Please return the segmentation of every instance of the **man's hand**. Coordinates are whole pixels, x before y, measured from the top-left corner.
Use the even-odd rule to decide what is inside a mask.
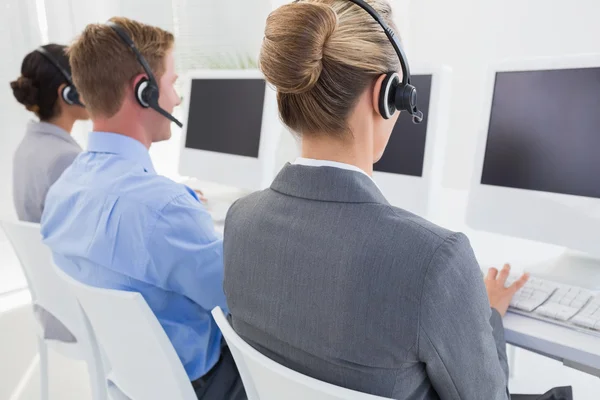
[[[199,199],[201,202],[206,204],[207,200],[207,199],[204,195],[202,191],[198,189],[193,189],[196,194],[197,194]]]
[[[529,278],[529,274],[525,274],[522,276],[510,286],[506,288],[505,284],[510,272],[510,265],[506,263],[500,272],[495,268],[490,268],[485,279],[485,284],[491,307],[497,310],[501,316],[505,315],[508,309],[510,303],[515,293],[525,285]]]

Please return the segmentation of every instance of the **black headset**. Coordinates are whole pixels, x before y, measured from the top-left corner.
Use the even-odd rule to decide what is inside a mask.
[[[388,119],[397,111],[408,111],[413,117],[413,122],[417,124],[422,122],[423,118],[423,113],[417,109],[417,90],[411,83],[411,76],[407,58],[403,51],[395,32],[389,27],[375,9],[363,0],[349,0],[369,13],[382,28],[395,50],[400,61],[403,75],[401,82],[396,72],[389,72],[382,83],[379,101],[379,110],[383,118]]]
[[[69,105],[77,105],[83,107],[85,107],[80,100],[79,95],[76,88],[73,83],[72,78],[70,74],[58,61],[52,54],[43,47],[40,47],[35,50],[42,55],[56,67],[64,77],[67,82],[67,84],[61,92],[61,96],[64,101]]]
[[[388,119],[392,117],[396,111],[408,111],[413,117],[413,122],[416,124],[421,123],[423,119],[423,113],[417,109],[417,90],[411,83],[410,71],[407,58],[403,51],[395,32],[389,27],[375,9],[363,0],[349,0],[370,14],[383,29],[399,58],[402,70],[403,76],[401,81],[397,72],[388,72],[382,84],[379,101],[379,112],[384,119]],[[296,3],[301,0],[295,0]]]
[[[106,24],[115,31],[124,43],[128,45],[134,53],[138,61],[143,68],[147,76],[147,77],[142,78],[136,86],[135,91],[136,99],[141,106],[145,108],[151,108],[167,118],[176,124],[181,128],[183,124],[173,116],[159,106],[159,86],[149,65],[137,48],[133,41],[121,26],[114,22],[110,21]]]

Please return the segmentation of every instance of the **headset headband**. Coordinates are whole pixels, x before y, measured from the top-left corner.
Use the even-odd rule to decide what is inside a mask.
[[[410,84],[411,80],[410,71],[406,56],[398,39],[393,29],[388,26],[375,9],[363,0],[348,0],[351,2],[360,7],[370,14],[375,21],[381,26],[393,47],[400,61],[403,75],[402,80],[402,85]]]
[[[413,117],[413,122],[417,124],[423,122],[423,113],[418,110],[417,101],[417,90],[411,83],[411,76],[407,58],[393,29],[391,29],[378,12],[369,4],[363,0],[349,0],[350,2],[359,7],[369,14],[382,28],[389,41],[392,45],[399,59],[402,71],[402,78],[401,81],[396,71],[388,71],[385,78],[382,83],[382,90],[379,101],[379,110],[382,117],[386,119],[390,118],[397,111],[407,110]],[[298,3],[301,0],[295,0],[294,3]]]
[[[69,85],[75,86],[73,84],[73,82],[71,76],[67,70],[62,66],[60,64],[56,58],[49,52],[43,47],[40,47],[35,50],[41,54],[57,68],[64,77]]]
[[[110,21],[106,24],[115,31],[121,39],[134,53],[138,62],[142,67],[147,77],[147,83],[145,87],[139,85],[145,81],[141,81],[136,88],[136,96],[139,103],[144,107],[149,107],[151,108],[176,124],[181,128],[183,125],[179,120],[158,105],[159,93],[159,85],[149,65],[146,60],[137,48],[131,38],[119,24],[112,21]]]
[[[407,60],[407,58],[395,33],[381,17],[377,11],[370,5],[363,0],[349,0],[349,1],[365,10],[382,28],[388,39],[392,45],[400,61],[402,71],[403,75],[402,80],[402,85],[410,84],[411,80],[410,73],[410,69]],[[295,0],[294,3],[300,2],[302,0]]]
[[[67,86],[61,91],[61,95],[63,99],[67,104],[72,105],[76,105],[84,107],[80,100],[79,95],[73,82],[71,75],[50,52],[43,47],[40,47],[35,50],[53,65],[61,73],[67,82]]]
[[[137,60],[140,64],[146,73],[151,84],[153,84],[157,87],[159,87],[153,73],[149,65],[145,59],[139,51],[133,41],[128,34],[124,31],[120,25],[112,21],[110,21],[106,24],[110,27],[119,35],[123,42],[127,44],[135,54]]]

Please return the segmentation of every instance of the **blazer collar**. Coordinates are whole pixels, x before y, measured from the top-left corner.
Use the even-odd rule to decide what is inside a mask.
[[[319,201],[354,203],[377,203],[390,205],[372,179],[365,174],[349,170],[326,166],[317,167],[300,165],[292,165],[288,163],[284,166],[271,185],[271,189],[280,193],[295,197]]]

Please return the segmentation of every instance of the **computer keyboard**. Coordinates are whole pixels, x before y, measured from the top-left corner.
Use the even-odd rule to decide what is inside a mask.
[[[549,299],[552,294],[558,289],[558,285],[551,282],[542,280],[537,278],[530,277],[526,285],[516,293],[511,302],[511,307],[525,311],[531,312],[540,306]],[[512,285],[520,276],[512,275],[507,280],[507,286]]]
[[[516,293],[510,304],[510,310],[519,314],[573,328],[583,328],[593,334],[600,335],[600,293],[573,286],[562,284],[537,277],[530,277],[525,286]],[[507,280],[506,286],[512,285],[521,275],[511,274]]]

